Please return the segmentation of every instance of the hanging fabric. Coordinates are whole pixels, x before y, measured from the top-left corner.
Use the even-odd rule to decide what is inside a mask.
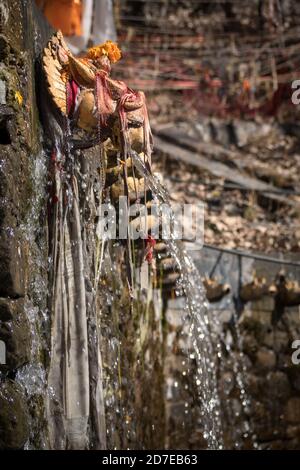
[[[82,32],[82,9],[83,5],[81,0],[37,0],[37,4],[41,9],[46,18],[53,28],[61,30],[65,36],[81,36]]]

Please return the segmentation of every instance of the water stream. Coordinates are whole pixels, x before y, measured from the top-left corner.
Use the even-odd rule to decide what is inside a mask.
[[[95,249],[96,243],[95,217],[100,200],[97,187],[97,152],[70,158],[68,172],[57,171],[57,161],[55,175],[57,201],[53,206],[55,223],[50,230],[50,254],[48,258],[48,228],[44,221],[48,195],[51,188],[47,182],[49,156],[42,152],[33,159],[32,170],[33,193],[28,218],[21,230],[30,247],[30,284],[26,301],[26,311],[32,334],[32,349],[31,362],[17,371],[16,380],[25,390],[30,412],[30,438],[26,445],[26,449],[39,448],[84,448],[134,448],[139,440],[139,415],[131,398],[136,393],[137,377],[143,378],[145,364],[139,358],[134,368],[135,378],[122,376],[121,363],[124,359],[123,345],[124,337],[119,323],[125,319],[125,327],[135,328],[135,320],[139,325],[141,342],[146,341],[147,334],[152,334],[149,321],[148,300],[141,318],[137,301],[120,319],[117,312],[122,306],[122,284],[120,270],[122,252],[120,242],[105,242],[100,276],[97,278]],[[184,295],[183,321],[188,334],[186,357],[192,358],[187,372],[194,375],[195,403],[199,410],[201,428],[209,449],[220,449],[224,448],[221,409],[217,381],[218,364],[221,359],[219,338],[211,322],[200,274],[192,259],[184,249],[181,241],[176,239],[176,229],[170,231],[170,237],[164,240],[169,254],[176,262],[180,276],[175,287],[179,295]],[[168,195],[158,178],[150,173],[138,154],[131,152],[136,169],[145,179],[154,201],[170,207]],[[236,370],[242,401],[247,406],[244,386],[239,371]],[[73,334],[73,350],[69,349],[67,337]],[[68,205],[61,187],[66,182]],[[177,224],[174,213],[170,211],[173,227]],[[67,264],[62,265],[63,273],[56,271],[61,261]],[[55,291],[58,280],[67,284],[59,286],[59,292]],[[153,432],[158,424],[154,419],[150,426]],[[82,283],[75,289],[70,279]],[[67,315],[57,316],[65,308],[69,311]],[[102,279],[108,279],[108,286],[101,285]],[[57,151],[58,159],[66,158]],[[96,288],[95,278],[101,283]],[[103,352],[105,363],[103,367],[102,360]],[[86,394],[81,393],[84,385]]]
[[[29,409],[30,423],[30,437],[25,447],[26,449],[39,448],[47,448],[47,432],[45,424],[46,417],[43,403],[48,392],[45,386],[46,380],[46,369],[49,334],[49,316],[47,308],[47,294],[48,290],[47,279],[48,274],[47,239],[47,226],[40,221],[45,217],[46,205],[47,171],[47,157],[44,150],[33,156],[31,162],[31,174],[32,194],[30,202],[30,208],[26,222],[20,227],[29,249],[29,261],[30,283],[28,287],[28,294],[25,299],[25,313],[30,325],[31,337],[31,359],[29,363],[17,370],[15,380],[24,388]]]
[[[176,225],[177,223],[174,212],[170,209],[171,221],[173,228],[170,232],[170,238],[164,240],[167,244],[170,256],[175,259],[179,269],[180,277],[177,286],[183,290],[186,302],[185,322],[189,323],[189,334],[193,348],[191,352],[195,357],[197,365],[197,370],[195,378],[201,410],[203,420],[202,424],[204,428],[204,437],[207,441],[209,448],[216,449],[220,449],[223,447],[220,403],[218,392],[216,375],[217,367],[217,358],[218,344],[213,344],[204,290],[199,272],[195,266],[192,259],[184,249],[181,241],[176,238]],[[134,152],[131,153],[135,164],[140,173],[144,176],[145,180],[153,195],[161,203],[170,206],[168,195],[158,178],[152,175],[148,170],[139,156]]]
[[[104,391],[101,351],[101,322],[97,313],[103,311],[103,306],[97,304],[96,286],[94,281],[96,257],[95,250],[96,242],[93,222],[99,198],[94,191],[93,166],[92,162],[97,156],[97,151],[89,164],[86,156],[64,162],[69,170],[65,173],[55,160],[54,176],[56,201],[54,208],[51,236],[50,309],[52,321],[51,336],[51,357],[47,388],[53,392],[47,395],[47,419],[49,423],[50,447],[57,448],[105,447],[107,438],[113,443],[111,436],[118,425],[121,438],[114,444],[119,448],[135,446],[139,430],[137,424],[139,417],[129,396],[130,390],[134,393],[135,382],[129,377],[122,377],[120,357],[123,353],[118,331],[119,327],[109,333],[111,348],[109,356],[114,357],[111,377],[112,383],[106,383]],[[223,449],[221,414],[216,375],[217,367],[217,344],[213,344],[204,291],[199,272],[172,230],[171,235],[166,241],[170,256],[176,260],[180,274],[177,289],[182,290],[186,300],[186,307],[183,313],[191,347],[189,356],[194,358],[196,365],[194,381],[204,438],[211,449]],[[168,195],[156,177],[151,175],[138,155],[133,153],[134,165],[143,176],[155,199],[169,206]],[[105,259],[106,268],[117,276],[119,262],[109,262],[106,248],[101,256]],[[106,404],[111,413],[113,407],[119,410],[114,419],[104,408]],[[64,157],[57,148],[56,158],[63,161]],[[141,364],[137,364],[138,375],[142,375]],[[117,294],[116,290],[112,295],[111,304],[115,301]],[[172,222],[176,225],[175,215],[171,212]],[[134,304],[129,310],[134,316]],[[127,384],[124,398],[124,379]],[[64,194],[64,181],[67,189]],[[89,406],[92,411],[89,419]],[[151,426],[156,427],[155,421]]]

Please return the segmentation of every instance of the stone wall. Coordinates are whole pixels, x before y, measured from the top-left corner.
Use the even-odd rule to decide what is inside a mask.
[[[236,305],[239,279],[238,256],[223,254],[222,260],[217,267],[215,275],[220,279],[224,278],[231,286],[231,293],[218,302],[207,304],[216,349],[219,353],[218,368],[217,372],[219,393],[222,406],[222,422],[224,445],[225,449],[300,449],[300,417],[299,412],[300,398],[299,394],[300,366],[292,363],[293,341],[300,338],[299,309],[295,307],[286,307],[280,320],[274,325],[271,320],[276,301],[271,295],[265,296],[258,300],[244,304],[242,311],[237,312]],[[194,368],[188,353],[188,333],[183,321],[184,298],[168,299],[165,312],[166,326],[166,345],[165,382],[167,387],[166,400],[166,448],[195,449],[206,448],[206,443],[203,439],[203,427],[197,403],[196,385],[191,376]],[[246,260],[241,275],[245,282],[254,271],[271,282],[278,271],[278,265],[261,261]],[[192,251],[193,257],[203,276],[209,272],[215,261],[215,257],[210,250]],[[290,276],[297,279],[299,275],[298,268],[289,267]]]
[[[24,447],[29,435],[29,410],[26,403],[25,391],[21,384],[15,381],[18,372],[31,361],[32,341],[31,328],[26,308],[29,301],[34,303],[32,283],[36,273],[32,272],[33,267],[30,261],[37,242],[33,232],[31,243],[26,235],[26,231],[32,211],[32,206],[37,204],[35,197],[32,170],[37,156],[40,151],[40,138],[37,107],[35,103],[35,81],[34,56],[35,34],[31,1],[1,1],[0,10],[1,27],[0,32],[0,171],[0,340],[5,344],[6,356],[0,366],[0,448],[17,449]]]
[[[300,337],[299,314],[298,309],[287,308],[283,317],[274,328],[271,324],[272,311],[266,302],[261,302],[258,306],[253,305],[251,310],[246,311],[240,321],[242,339],[241,343],[246,362],[245,381],[245,387],[250,399],[249,409],[250,413],[249,419],[255,435],[258,446],[263,449],[300,449],[300,428],[299,365],[292,364],[292,342]]]
[[[32,448],[47,448],[48,444],[44,410],[45,382],[49,361],[49,344],[50,321],[47,309],[48,248],[47,243],[47,198],[46,192],[47,158],[44,152],[43,135],[40,127],[35,94],[39,80],[37,60],[43,41],[41,29],[45,29],[45,39],[49,33],[31,1],[6,1],[1,3],[0,66],[0,147],[1,151],[0,172],[0,223],[1,227],[0,244],[0,340],[6,351],[5,363],[0,365],[0,448],[11,449]],[[164,448],[163,336],[159,292],[153,292],[149,283],[149,299],[144,294],[131,302],[126,282],[126,268],[123,261],[124,251],[111,247],[112,263],[108,268],[99,289],[98,303],[99,323],[102,335],[101,349],[104,358],[103,362],[108,446],[112,448]],[[92,233],[95,221],[86,202],[87,192],[99,175],[95,163],[98,158],[98,147],[95,152],[82,152],[77,159],[85,180],[80,182],[87,254],[93,255],[94,250]],[[93,345],[93,320],[88,318],[90,341]],[[87,284],[91,272],[86,272]],[[90,447],[94,446],[91,435]]]

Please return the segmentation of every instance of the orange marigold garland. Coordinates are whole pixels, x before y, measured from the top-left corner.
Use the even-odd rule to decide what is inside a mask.
[[[121,52],[117,44],[109,40],[104,43],[100,45],[90,48],[88,51],[87,57],[92,60],[95,60],[104,55],[108,56],[110,62],[115,63],[121,58]]]

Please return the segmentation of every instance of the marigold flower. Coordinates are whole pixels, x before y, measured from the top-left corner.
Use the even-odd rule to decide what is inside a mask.
[[[95,60],[104,55],[108,56],[109,60],[113,63],[117,62],[121,57],[121,52],[116,43],[113,42],[109,40],[104,43],[100,45],[90,48],[88,51],[87,57],[92,60]]]
[[[14,95],[15,98],[19,105],[21,106],[23,102],[23,97],[19,91],[16,91]]]
[[[251,89],[251,85],[249,80],[248,79],[244,79],[243,82],[242,87],[243,85],[243,89],[246,91],[249,91]]]

